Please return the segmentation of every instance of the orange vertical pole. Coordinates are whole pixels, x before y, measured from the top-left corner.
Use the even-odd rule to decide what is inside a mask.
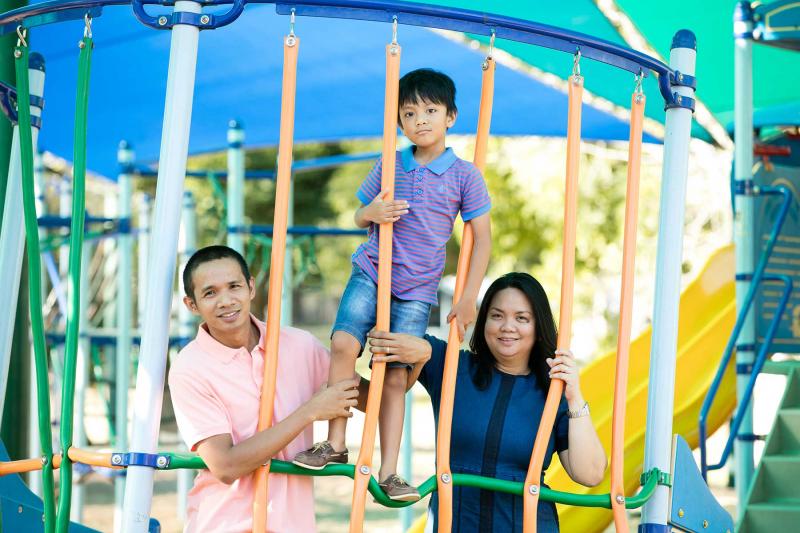
[[[569,79],[566,177],[561,297],[557,349],[569,349],[571,337],[574,279],[579,161],[580,151],[581,110],[583,90],[583,77],[574,73]],[[535,441],[531,459],[524,485],[523,502],[523,532],[528,533],[536,533],[537,511],[543,462],[565,383],[559,379],[553,379],[550,386]]]
[[[377,362],[373,364],[366,410],[366,416],[359,455],[357,460],[354,478],[354,488],[350,521],[350,533],[362,533],[367,488],[371,477],[372,459],[385,371],[385,363]],[[385,199],[391,201],[394,197],[399,87],[399,75],[401,47],[394,42],[386,46],[386,77],[381,189],[390,191]],[[376,330],[390,331],[391,274],[392,262],[392,243],[393,227],[392,223],[383,223],[379,229],[379,253]]]
[[[451,429],[460,344],[456,320],[451,320],[444,365],[437,437],[437,479],[439,508],[438,513],[438,532],[450,532],[452,527],[452,475],[450,467],[450,455]],[[484,67],[474,159],[475,166],[483,173],[485,166],[493,102],[495,61],[490,57],[485,60]],[[469,270],[474,237],[471,223],[464,224],[461,249],[459,254],[453,302],[454,306],[462,296]]]
[[[611,501],[616,531],[619,533],[628,531],[627,515],[625,510],[624,467],[624,430],[632,312],[639,191],[642,141],[642,131],[645,100],[644,94],[636,92],[632,95],[626,199],[623,245],[622,282],[620,301],[620,312],[612,426],[611,473]]]
[[[273,422],[273,407],[278,359],[278,345],[280,330],[280,320],[287,226],[287,220],[291,175],[296,87],[296,76],[299,40],[293,33],[284,39],[284,64],[282,88],[280,131],[277,167],[276,194],[273,230],[273,240],[269,280],[266,337],[264,343],[265,362],[257,430],[261,431],[270,427]],[[255,491],[253,506],[253,531],[260,533],[266,532],[268,505],[268,480],[270,461],[263,466],[257,469],[254,475]]]

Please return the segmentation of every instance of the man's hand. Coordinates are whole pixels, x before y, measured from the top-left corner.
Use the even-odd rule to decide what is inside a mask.
[[[358,390],[358,380],[354,379],[349,379],[337,383],[331,386],[324,385],[304,406],[308,411],[314,421],[328,420],[343,417],[352,417],[353,415],[349,408],[357,406]]]
[[[409,203],[405,200],[384,200],[390,191],[388,189],[381,191],[369,205],[365,206],[362,213],[364,218],[370,222],[377,224],[396,222],[402,216],[409,212]]]
[[[474,302],[470,301],[462,297],[456,305],[454,305],[447,317],[447,322],[450,323],[455,317],[459,335],[459,340],[463,341],[466,331],[470,324],[474,323],[477,314]]]

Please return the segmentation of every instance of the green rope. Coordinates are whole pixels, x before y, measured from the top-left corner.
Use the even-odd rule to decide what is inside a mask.
[[[42,487],[44,515],[44,529],[46,533],[52,533],[55,522],[53,458],[47,355],[46,350],[41,295],[41,265],[37,216],[35,206],[33,167],[33,147],[29,101],[30,97],[28,65],[29,65],[27,43],[18,43],[14,50],[18,108],[18,128],[21,154],[22,188],[28,263],[30,314],[36,373],[40,444],[43,455]]]
[[[75,384],[79,330],[81,264],[84,233],[85,205],[86,149],[88,107],[88,99],[92,49],[93,45],[91,35],[87,33],[79,43],[80,49],[74,137],[73,193],[69,259],[69,297],[67,314],[61,418],[61,447],[63,455],[60,477],[59,505],[57,519],[57,533],[66,533],[69,529],[72,483],[72,463],[67,453],[72,445]]]
[[[524,487],[523,483],[469,474],[453,473],[452,478],[453,486],[465,486],[522,496]],[[541,487],[539,500],[575,506],[603,508],[611,509],[610,494],[590,495],[573,494]],[[331,464],[320,470],[309,470],[284,461],[272,460],[270,472],[277,474],[317,476],[344,476],[353,478],[355,474],[355,464]],[[625,506],[629,509],[639,508],[645,504],[653,494],[660,478],[660,471],[654,468],[650,472],[646,482],[638,494],[626,499]],[[200,457],[192,454],[168,453],[159,453],[170,458],[167,469],[205,469],[206,465]],[[399,502],[391,500],[383,491],[375,478],[371,476],[368,489],[375,502],[386,507],[394,508],[407,507],[415,502]],[[431,476],[418,487],[422,499],[437,489],[436,476]]]

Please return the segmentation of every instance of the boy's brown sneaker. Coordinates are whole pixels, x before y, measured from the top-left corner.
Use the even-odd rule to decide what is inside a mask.
[[[417,489],[409,484],[402,478],[396,474],[392,474],[385,480],[378,484],[391,500],[395,501],[412,502],[420,499],[420,495]]]
[[[329,441],[323,441],[316,444],[311,448],[297,454],[293,460],[293,464],[306,468],[316,470],[321,470],[328,464],[334,463],[343,464],[347,464],[348,460],[348,451],[336,452]]]

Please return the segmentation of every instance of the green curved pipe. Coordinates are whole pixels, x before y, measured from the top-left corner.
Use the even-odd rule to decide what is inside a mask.
[[[467,486],[487,490],[512,494],[521,496],[523,492],[523,483],[469,474],[454,473],[452,477],[454,486]],[[539,500],[575,506],[590,507],[611,508],[610,494],[592,495],[574,494],[542,487]],[[284,461],[272,460],[270,469],[271,473],[295,475],[318,476],[345,476],[353,479],[355,473],[355,465],[333,464],[319,470],[306,469]],[[626,509],[640,508],[652,495],[658,483],[659,475],[658,469],[654,469],[645,476],[647,480],[640,491],[634,496],[626,498]],[[206,465],[199,456],[191,454],[169,453],[160,453],[170,459],[169,466],[165,469],[205,469]],[[399,508],[411,505],[416,502],[399,502],[390,500],[379,486],[377,480],[371,476],[368,489],[376,503],[391,508]],[[431,476],[417,488],[423,498],[437,490],[436,476]]]
[[[33,160],[34,162],[30,109],[28,103],[30,99],[27,46],[17,46],[14,51],[18,101],[18,127],[21,153],[22,191],[28,265],[30,311],[34,358],[35,361],[40,445],[43,455],[42,486],[44,517],[44,529],[46,533],[53,533],[55,521],[53,458],[48,369],[41,295],[41,261],[37,215],[35,205]]]
[[[62,450],[68,450],[72,447],[73,433],[74,401],[80,315],[80,295],[81,263],[84,235],[86,158],[86,149],[89,85],[91,66],[91,57],[93,45],[91,37],[85,35],[80,43],[79,65],[76,102],[74,141],[72,215],[70,229],[68,301],[62,393],[61,426],[60,440]],[[67,533],[69,525],[72,489],[72,461],[64,454],[60,475],[60,487],[56,529],[57,533]]]

